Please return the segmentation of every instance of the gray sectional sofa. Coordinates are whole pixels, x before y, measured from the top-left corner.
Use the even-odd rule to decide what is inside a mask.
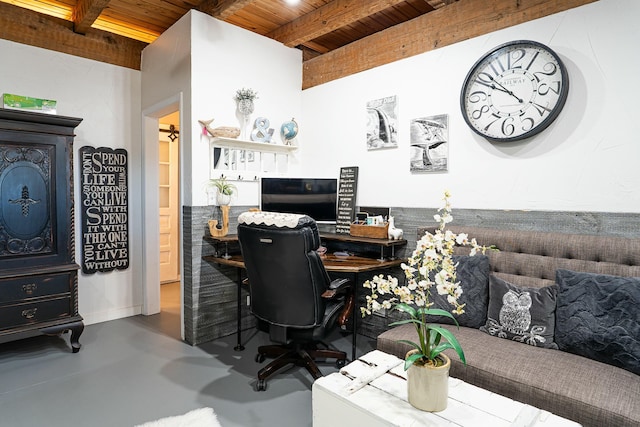
[[[477,239],[480,244],[497,246],[500,251],[487,253],[489,272],[477,267],[459,269],[459,276],[468,298],[469,316],[460,320],[461,328],[451,327],[465,352],[467,364],[463,364],[453,352],[449,354],[452,360],[450,375],[486,389],[578,422],[585,426],[640,426],[640,239],[451,226],[453,233],[464,232]],[[377,349],[403,358],[409,347],[399,339],[416,339],[415,329],[409,324],[384,331],[377,339]],[[462,263],[470,257],[461,256]]]

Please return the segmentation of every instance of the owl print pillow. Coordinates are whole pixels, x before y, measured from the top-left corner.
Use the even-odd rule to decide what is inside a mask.
[[[558,347],[554,341],[555,317],[557,285],[540,288],[528,288],[518,287],[491,274],[489,286],[489,302],[486,324],[479,329],[491,335],[540,347],[557,349]]]

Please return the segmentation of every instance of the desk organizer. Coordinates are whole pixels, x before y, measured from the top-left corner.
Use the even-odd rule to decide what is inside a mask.
[[[389,225],[388,222],[383,225],[372,225],[360,224],[355,222],[350,224],[350,235],[356,237],[362,237],[382,239],[388,239],[388,229]]]

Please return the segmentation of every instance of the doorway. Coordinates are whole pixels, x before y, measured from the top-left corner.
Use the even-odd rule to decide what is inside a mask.
[[[171,245],[171,250],[176,252],[178,268],[178,279],[174,282],[173,295],[166,304],[172,304],[174,314],[166,313],[161,308],[161,287],[160,248],[161,244],[160,219],[160,194],[162,185],[173,185],[160,183],[160,166],[164,163],[174,165],[172,159],[161,158],[160,132],[160,123],[167,115],[174,118],[168,119],[177,131],[184,128],[180,123],[183,119],[183,97],[180,93],[143,110],[142,115],[143,146],[142,150],[143,204],[143,233],[144,237],[142,270],[143,276],[143,297],[142,314],[147,315],[160,314],[162,323],[170,327],[163,328],[163,332],[170,330],[169,335],[184,340],[183,288],[184,274],[181,260],[183,259],[182,244],[182,228],[183,182],[184,167],[182,165],[184,144],[178,143],[175,158],[175,165],[178,177],[176,187],[178,200],[177,205],[177,224],[175,231],[177,243]],[[188,139],[189,135],[182,134],[181,139]]]
[[[179,116],[179,112],[159,118],[159,158],[158,173],[159,195],[159,222],[160,230],[159,239],[160,261],[160,280],[161,284],[180,281],[180,258],[179,207],[179,140]]]
[[[179,147],[180,141],[179,122],[179,112],[177,111],[159,118],[158,151],[158,158],[159,232],[159,248],[160,308],[165,326],[164,331],[174,337],[180,340],[180,308],[181,304],[180,291],[180,249],[182,245],[180,238],[180,192]]]

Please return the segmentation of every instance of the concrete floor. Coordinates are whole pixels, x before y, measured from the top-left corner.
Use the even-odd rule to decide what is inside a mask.
[[[257,347],[268,342],[266,334],[247,331],[243,334],[246,348],[243,352],[234,352],[235,334],[194,348],[179,340],[179,288],[162,285],[163,312],[153,316],[136,316],[87,326],[80,339],[82,347],[79,353],[72,354],[68,345],[68,337],[38,337],[0,344],[0,426],[14,427],[55,426],[127,427],[164,417],[181,414],[200,407],[214,408],[222,427],[279,426],[312,426],[311,395],[312,377],[302,368],[294,367],[270,380],[266,392],[253,392],[254,377],[261,365],[254,361]],[[330,344],[350,353],[351,337],[336,332],[331,337]],[[358,337],[359,354],[369,351],[374,343],[366,338]],[[332,363],[320,367],[325,374],[338,370]]]

